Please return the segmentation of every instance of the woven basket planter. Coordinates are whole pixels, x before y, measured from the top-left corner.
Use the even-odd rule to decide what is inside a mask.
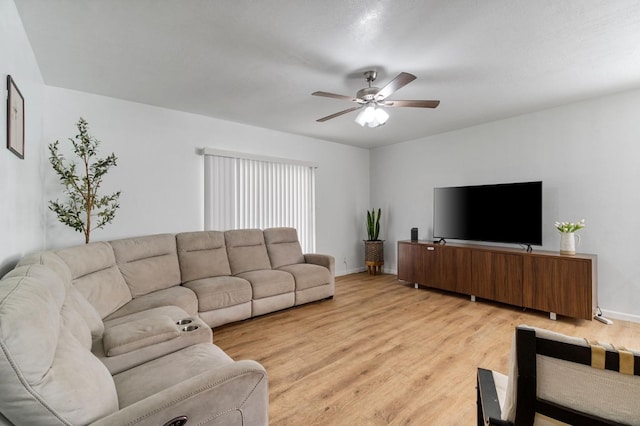
[[[384,255],[383,246],[384,240],[378,240],[372,241],[368,240],[364,240],[365,252],[365,261],[378,262],[384,262]]]

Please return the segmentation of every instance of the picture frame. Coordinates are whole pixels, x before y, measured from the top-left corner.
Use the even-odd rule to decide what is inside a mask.
[[[11,75],[7,75],[7,89],[8,93],[7,102],[7,148],[21,159],[24,159],[25,151],[25,127],[24,104],[24,99],[21,93]]]

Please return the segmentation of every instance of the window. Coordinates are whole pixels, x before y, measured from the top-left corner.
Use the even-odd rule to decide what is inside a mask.
[[[204,149],[205,171],[205,230],[218,230],[256,228],[260,229],[283,226],[296,228],[303,252],[310,253],[315,251],[315,170],[318,166],[313,163],[243,154],[209,149]]]

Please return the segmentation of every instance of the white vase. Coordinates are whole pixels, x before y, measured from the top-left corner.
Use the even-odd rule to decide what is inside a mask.
[[[561,232],[560,249],[560,254],[567,255],[575,255],[576,253],[575,249],[576,245],[576,235],[579,242],[579,236],[572,232]]]

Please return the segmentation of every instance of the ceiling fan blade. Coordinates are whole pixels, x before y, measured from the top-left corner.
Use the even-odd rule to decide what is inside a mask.
[[[402,72],[397,76],[389,83],[380,90],[376,95],[376,100],[382,100],[389,96],[393,93],[406,85],[416,79],[416,76],[412,74],[404,72]]]
[[[361,106],[356,106],[330,115],[316,120],[318,122],[324,122],[337,117],[353,111],[362,108]]]
[[[327,92],[319,91],[317,91],[312,93],[312,95],[338,99],[355,102],[358,102],[358,99],[350,96],[335,94]]]
[[[438,100],[395,100],[391,101],[384,101],[383,104],[386,107],[408,107],[429,108],[435,108],[439,105],[440,101]]]

